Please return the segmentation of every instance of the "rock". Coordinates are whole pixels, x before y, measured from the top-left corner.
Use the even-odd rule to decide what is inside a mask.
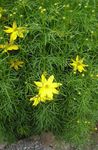
[[[53,148],[55,144],[55,139],[54,135],[50,132],[45,132],[47,133],[43,133],[40,137],[42,145],[44,145],[44,146]]]
[[[0,144],[0,150],[3,150],[6,146],[8,144]]]

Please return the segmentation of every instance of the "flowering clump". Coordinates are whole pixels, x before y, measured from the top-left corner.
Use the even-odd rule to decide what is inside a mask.
[[[16,40],[17,38],[18,37],[23,38],[24,37],[23,33],[27,30],[23,27],[17,27],[16,21],[14,21],[12,27],[9,27],[5,26],[6,30],[3,30],[7,33],[10,34],[10,42],[12,42]]]
[[[18,50],[19,48],[19,46],[12,43],[10,43],[6,42],[5,44],[1,44],[0,47],[2,50],[3,48],[3,52],[1,53],[6,53],[13,50]]]
[[[11,60],[10,63],[10,68],[14,68],[17,72],[21,66],[22,68],[24,63],[23,61],[20,61],[16,59],[17,60]]]
[[[42,74],[41,78],[41,82],[34,82],[37,87],[39,92],[38,91],[38,95],[36,95],[36,96],[31,98],[30,101],[34,101],[33,105],[37,106],[35,105],[37,105],[41,102],[46,102],[44,101],[51,100],[49,101],[53,100],[53,94],[59,94],[59,91],[56,89],[63,84],[54,82],[53,83],[54,77],[52,74],[47,80],[44,74]]]
[[[85,68],[85,67],[89,66],[84,64],[83,63],[83,59],[79,58],[78,54],[76,57],[76,60],[73,60],[72,58],[72,62],[74,62],[70,64],[73,68],[74,72],[79,71],[80,73],[84,71],[86,71]]]

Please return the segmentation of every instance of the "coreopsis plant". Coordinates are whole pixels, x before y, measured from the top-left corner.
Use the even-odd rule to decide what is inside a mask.
[[[6,53],[10,51],[14,51],[13,50],[15,51],[19,49],[19,46],[13,43],[9,43],[7,42],[4,44],[0,44],[0,49],[4,50],[2,52],[2,53]]]
[[[97,24],[98,26],[97,9],[97,0],[88,1],[76,0],[61,0],[57,2],[47,0],[42,2],[29,0],[16,0],[18,1],[10,0],[0,0],[0,4],[4,9],[0,8],[0,59],[0,142],[5,141],[5,142],[9,141],[10,143],[22,138],[31,136],[35,134],[40,134],[51,131],[54,135],[59,137],[66,142],[71,143],[76,145],[76,149],[80,149],[83,144],[88,142],[93,132],[98,132],[96,124],[98,121],[98,38],[98,31]],[[41,76],[41,79],[35,81],[35,76],[40,76],[40,72],[45,70],[51,74],[48,77],[44,72]],[[26,38],[23,38],[28,29],[29,29],[29,33]],[[87,64],[81,56],[87,57]],[[6,40],[6,34],[7,32],[8,43],[2,42]],[[34,85],[30,85],[33,77]],[[18,51],[21,44],[22,51]],[[62,91],[60,95],[60,88],[62,84]],[[6,7],[7,14],[3,11]],[[54,80],[54,74],[57,79],[57,81]],[[79,74],[74,76],[73,72]],[[69,58],[73,59],[68,63]],[[5,33],[3,33],[3,28],[5,29]],[[83,78],[85,72],[87,73]],[[71,67],[72,71],[68,68]],[[28,102],[27,99],[31,99]],[[79,56],[76,54],[80,53]]]
[[[10,34],[10,42],[12,42],[16,40],[18,36],[19,37],[22,38],[24,37],[24,32],[26,32],[26,31],[25,27],[17,27],[16,21],[14,21],[12,27],[5,26],[6,29],[3,31],[5,32],[9,34]]]
[[[83,63],[84,59],[82,58],[83,59],[79,58],[78,54],[76,57],[76,60],[73,60],[72,58],[72,63],[69,64],[73,67],[74,72],[79,71],[80,73],[84,71],[86,71],[85,68],[85,67],[89,66]]]
[[[54,78],[54,75],[51,75],[47,80],[44,74],[42,74],[41,79],[41,81],[36,81],[34,82],[37,87],[38,91],[38,95],[36,95],[36,96],[31,98],[30,101],[34,101],[33,105],[37,106],[35,105],[37,105],[41,102],[46,102],[48,99],[49,101],[53,100],[53,95],[55,94],[59,94],[59,92],[57,88],[62,85],[61,83],[53,82]]]
[[[10,68],[14,68],[17,72],[21,67],[23,67],[24,62],[17,59],[13,60],[11,60],[10,63]]]

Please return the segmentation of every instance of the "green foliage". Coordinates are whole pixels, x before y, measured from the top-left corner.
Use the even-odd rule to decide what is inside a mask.
[[[0,21],[0,44],[4,44],[10,37],[3,32],[4,26],[8,26],[12,25],[13,21],[16,20],[17,24],[21,26],[25,26],[28,30],[26,34],[24,39],[17,39],[16,44],[18,43],[20,46],[20,50],[15,53],[4,54],[0,53],[0,139],[6,140],[10,140],[29,136],[33,134],[39,134],[44,131],[52,131],[55,135],[63,137],[67,141],[76,144],[76,145],[83,144],[88,140],[92,132],[95,132],[96,123],[98,120],[98,77],[95,76],[98,74],[98,13],[97,7],[98,1],[92,0],[93,1],[83,0],[61,0],[55,3],[55,0],[46,1],[42,0],[41,1],[37,0],[36,1],[28,0],[17,0],[11,2],[7,1],[1,0],[1,5],[6,11],[2,17]],[[54,97],[54,100],[50,102],[42,103],[35,107],[29,101],[30,97],[35,96],[36,92],[34,81],[39,81],[41,74],[45,71],[50,75],[54,75],[57,81],[63,83],[62,87],[58,96]],[[75,74],[70,66],[71,59],[73,59],[78,55],[82,58],[84,58],[84,63],[88,65],[87,70],[84,74],[78,73]],[[9,61],[16,58],[25,62],[24,67],[17,71],[11,68],[10,69]],[[43,9],[47,10],[41,13],[40,5]]]

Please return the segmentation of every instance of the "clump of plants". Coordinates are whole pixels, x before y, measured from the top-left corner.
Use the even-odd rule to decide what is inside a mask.
[[[5,1],[1,0],[0,9],[0,139],[6,141],[10,141],[30,136],[34,134],[51,131],[56,136],[60,137],[66,141],[78,145],[83,144],[89,140],[92,133],[97,131],[96,124],[98,120],[98,36],[97,1],[77,0],[73,1],[73,0],[48,1],[38,0],[34,1],[30,0],[16,0],[11,2],[9,6],[9,0]]]

